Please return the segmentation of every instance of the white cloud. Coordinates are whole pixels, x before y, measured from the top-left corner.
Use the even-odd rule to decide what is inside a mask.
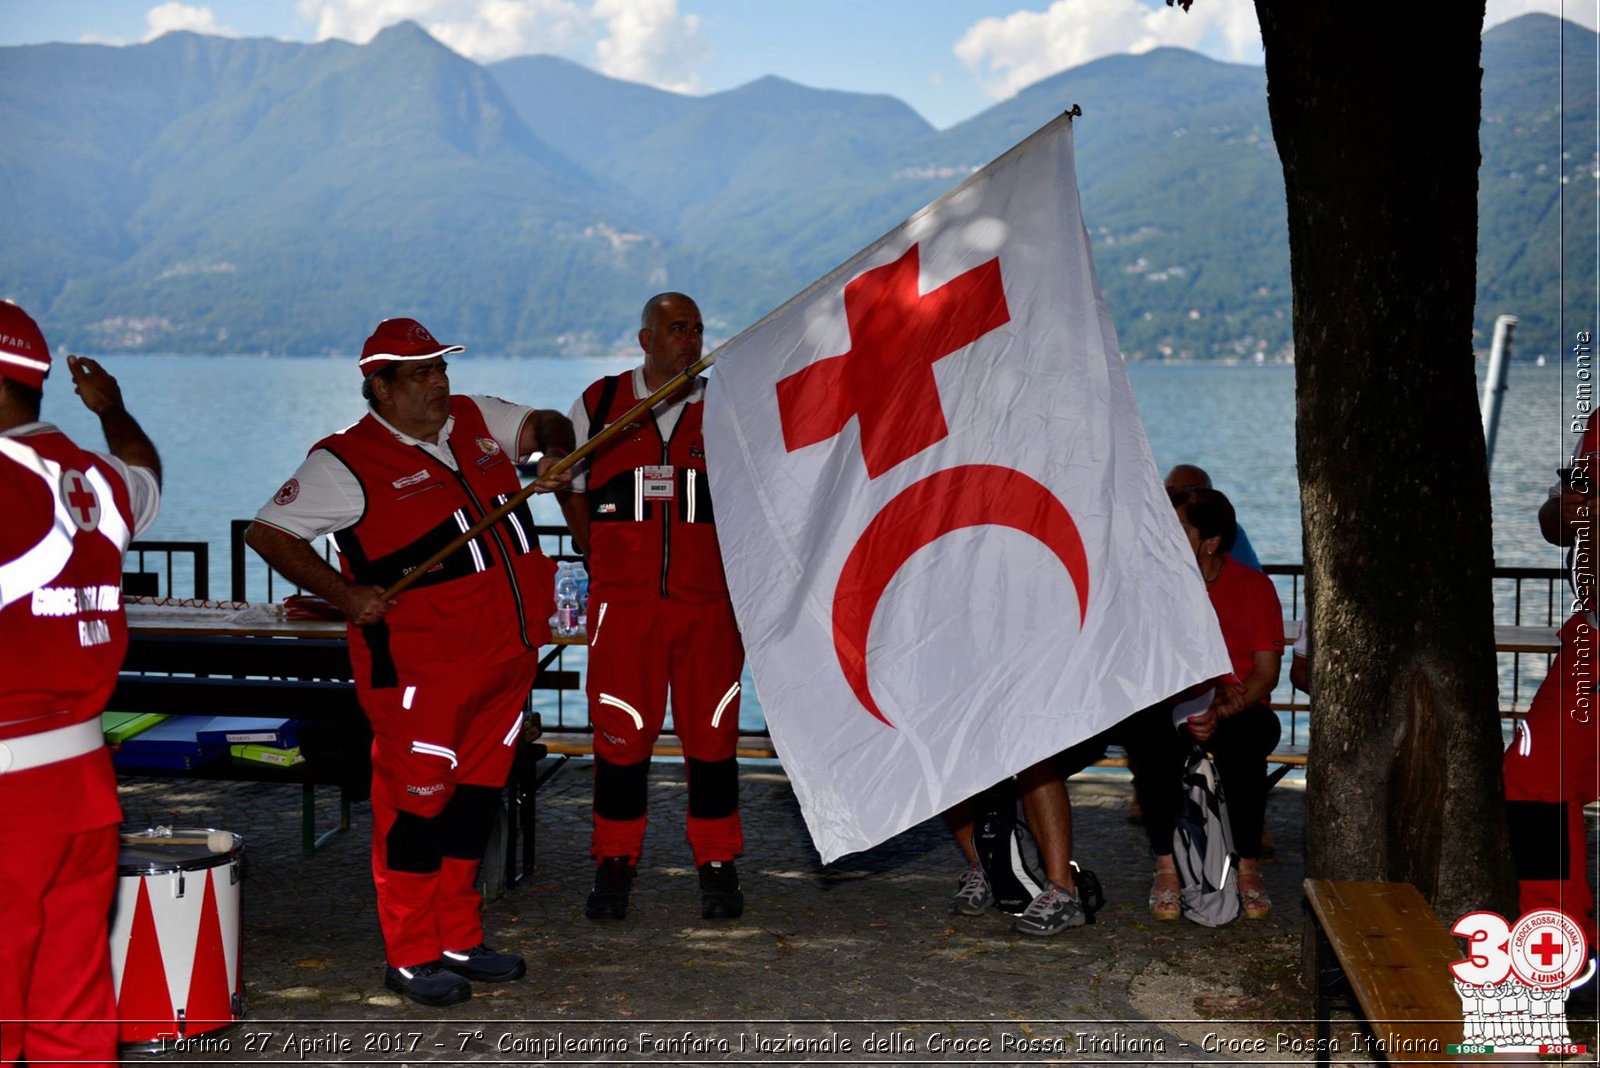
[[[1485,29],[1529,13],[1543,13],[1560,17],[1593,30],[1600,26],[1600,6],[1590,0],[1488,0],[1485,20]]]
[[[985,90],[994,98],[1005,98],[1044,77],[1107,55],[1146,52],[1161,46],[1183,47],[1232,62],[1260,62],[1260,35],[1253,5],[1247,0],[1211,0],[1195,4],[1189,12],[1148,0],[1056,0],[1044,11],[1021,10],[1005,16],[985,18],[969,27],[954,47],[955,54],[983,80]]]
[[[210,7],[183,3],[172,0],[150,8],[146,13],[145,18],[147,29],[143,40],[149,41],[173,31],[189,31],[197,33],[222,36],[236,36],[233,32],[218,24]]]
[[[1009,97],[1033,82],[1108,54],[1145,52],[1160,46],[1184,47],[1229,62],[1261,62],[1259,26],[1250,0],[1203,0],[1186,13],[1159,0],[1054,0],[1045,11],[1019,10],[1005,16],[984,18],[970,26],[954,47],[955,54],[980,77],[988,94],[997,99]],[[1485,29],[1535,11],[1558,16],[1593,30],[1600,29],[1600,5],[1591,0],[1488,0]]]
[[[453,50],[476,61],[488,62],[528,53],[554,53],[592,64],[606,74],[681,91],[699,88],[695,67],[710,56],[710,48],[699,34],[699,18],[678,11],[677,0],[298,0],[299,17],[314,24],[316,39],[339,38],[363,43],[389,24],[408,19],[417,22]]]
[[[681,92],[696,91],[699,83],[694,67],[710,58],[711,52],[708,44],[698,36],[699,20],[697,16],[679,13],[676,0],[595,0],[593,10],[596,16],[604,20],[607,33],[596,45],[601,72],[612,76],[646,83]]]

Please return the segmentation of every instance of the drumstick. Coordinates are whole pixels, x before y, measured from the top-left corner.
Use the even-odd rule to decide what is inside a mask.
[[[235,835],[229,831],[213,830],[205,837],[174,837],[133,834],[124,834],[120,837],[123,843],[133,845],[153,844],[172,845],[205,845],[211,853],[226,853],[234,847]]]

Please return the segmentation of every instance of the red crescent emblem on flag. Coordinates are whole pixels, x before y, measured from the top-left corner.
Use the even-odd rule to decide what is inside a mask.
[[[870,714],[892,728],[871,694],[867,665],[867,639],[876,608],[891,580],[911,556],[943,535],[962,528],[985,525],[1006,526],[1037,538],[1061,561],[1077,589],[1082,626],[1089,596],[1089,569],[1081,536],[1067,508],[1042,484],[1017,470],[991,465],[964,465],[934,473],[901,491],[868,524],[847,559],[834,592],[833,631],[838,662],[852,690]]]

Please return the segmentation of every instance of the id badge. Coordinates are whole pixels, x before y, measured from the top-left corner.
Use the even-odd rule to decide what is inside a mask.
[[[676,482],[675,477],[675,469],[672,465],[656,466],[646,466],[641,468],[642,486],[642,497],[646,500],[669,501],[674,499]]]

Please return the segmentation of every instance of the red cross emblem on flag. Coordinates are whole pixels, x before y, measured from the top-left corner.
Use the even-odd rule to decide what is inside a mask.
[[[853,416],[859,422],[864,462],[872,479],[949,435],[933,372],[933,364],[1010,321],[997,257],[926,294],[919,293],[919,249],[915,243],[897,261],[865,272],[845,285],[844,300],[852,347],[844,354],[821,360],[777,383],[778,404],[787,447],[792,451],[835,437]]]
[[[101,513],[101,505],[93,486],[81,471],[68,469],[61,475],[61,493],[67,512],[78,529],[85,532],[95,529],[98,525]]]
[[[914,243],[899,259],[853,278],[843,289],[851,346],[845,353],[816,362],[777,383],[777,398],[786,447],[790,452],[831,439],[856,418],[869,479],[874,478],[948,437],[949,432],[933,371],[933,364],[1009,322],[999,258],[991,259],[929,292],[919,292],[919,247]],[[833,609],[834,643],[839,664],[857,698],[871,715],[892,728],[871,691],[867,668],[867,639],[878,604],[897,572],[920,548],[957,529],[989,524],[1007,526],[1036,537],[1058,557],[1079,591],[1080,623],[1087,608],[1089,575],[1082,539],[1068,511],[1048,489],[1019,471],[995,465],[964,465],[942,470],[912,485],[889,502],[870,523],[852,550],[836,587]]]

